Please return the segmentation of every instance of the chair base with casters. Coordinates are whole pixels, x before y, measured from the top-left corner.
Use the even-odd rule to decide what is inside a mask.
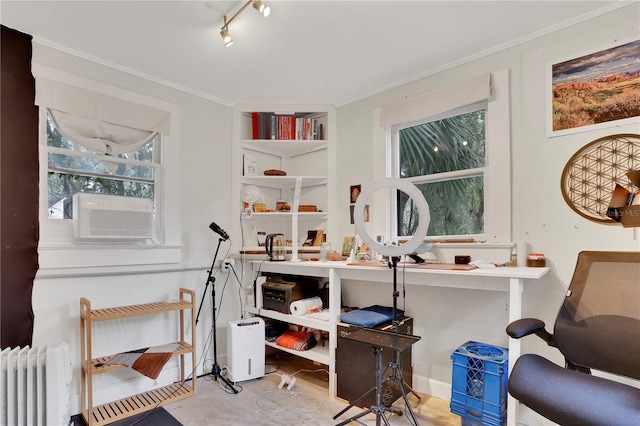
[[[580,425],[607,426],[640,426],[640,388],[617,381],[616,377],[640,381],[640,252],[584,252],[578,254],[578,261],[568,291],[555,321],[553,334],[549,333],[540,319],[526,318],[515,321],[507,326],[507,335],[517,339],[533,334],[544,340],[549,346],[557,348],[565,358],[564,368],[536,354],[524,354],[515,362],[508,381],[508,392],[523,404],[548,419],[563,426]],[[611,376],[591,375],[592,371],[607,373]]]

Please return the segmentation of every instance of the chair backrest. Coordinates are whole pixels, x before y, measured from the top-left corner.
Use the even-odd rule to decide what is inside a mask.
[[[640,379],[640,252],[606,252],[584,251],[579,253],[576,268],[566,296],[558,314],[554,328],[555,341],[558,348],[567,360],[577,365],[633,378]]]

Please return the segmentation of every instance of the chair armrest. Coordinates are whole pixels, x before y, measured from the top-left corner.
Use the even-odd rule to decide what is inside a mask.
[[[532,318],[524,318],[511,322],[506,329],[506,333],[513,338],[518,339],[531,334],[535,334],[546,342],[550,346],[555,346],[554,336],[546,331],[544,322],[538,319]]]

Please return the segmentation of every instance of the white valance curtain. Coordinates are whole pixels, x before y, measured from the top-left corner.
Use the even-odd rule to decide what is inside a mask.
[[[409,122],[430,117],[438,114],[458,108],[465,105],[470,105],[491,98],[491,74],[485,74],[460,84],[444,88],[439,90],[415,97],[396,104],[386,106],[381,109],[380,122],[380,126],[386,126]]]
[[[45,78],[36,76],[36,104],[48,109],[60,133],[66,138],[96,151],[112,155],[135,151],[146,143],[158,133],[169,134],[170,128],[170,112],[124,100]]]

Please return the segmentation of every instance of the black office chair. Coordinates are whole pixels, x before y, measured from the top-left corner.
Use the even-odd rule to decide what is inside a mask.
[[[524,354],[516,361],[508,381],[508,392],[522,403],[546,418],[561,425],[627,426],[640,424],[640,388],[591,374],[592,369],[640,381],[640,252],[595,252],[585,251],[580,253],[571,283],[556,319],[553,335],[546,331],[544,321],[527,317],[513,322],[507,328],[507,334],[516,339],[535,333],[550,346],[557,347],[565,358],[564,368],[536,354]]]

